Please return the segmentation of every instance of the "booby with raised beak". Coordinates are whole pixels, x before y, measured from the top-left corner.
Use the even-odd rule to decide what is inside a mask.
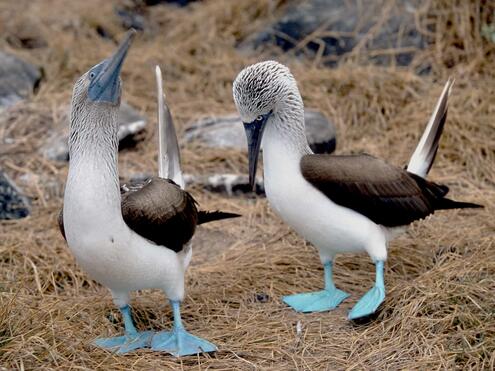
[[[192,252],[190,242],[197,224],[238,216],[237,214],[198,211],[193,197],[183,189],[184,183],[180,166],[179,149],[170,114],[163,97],[161,75],[157,67],[159,127],[159,176],[139,186],[130,188],[121,195],[118,173],[118,131],[117,114],[120,106],[121,90],[120,70],[136,31],[130,30],[114,55],[93,67],[79,78],[74,87],[71,110],[69,146],[70,162],[62,212],[59,218],[60,228],[78,263],[94,279],[110,289],[114,302],[122,313],[125,329],[125,336],[96,339],[95,345],[122,353],[145,347],[168,352],[176,356],[216,351],[216,345],[187,333],[181,322],[180,304],[184,297],[184,275],[190,261]],[[158,288],[163,290],[172,305],[174,322],[172,331],[154,332],[150,331],[138,332],[134,325],[129,304],[129,292],[148,288]]]
[[[384,266],[387,256],[387,243],[409,224],[441,209],[481,207],[475,204],[454,201],[446,198],[448,188],[425,179],[435,157],[447,114],[447,101],[454,81],[447,82],[432,116],[406,170],[390,165],[382,160],[366,154],[341,156],[313,154],[307,143],[304,127],[304,106],[296,81],[287,67],[275,61],[268,61],[251,65],[239,73],[233,84],[233,95],[236,106],[243,121],[248,143],[249,171],[250,182],[254,185],[260,145],[263,140],[264,185],[269,203],[280,217],[304,238],[311,242],[319,251],[320,259],[324,266],[325,290],[292,295],[283,297],[284,302],[299,312],[327,311],[336,307],[349,295],[335,287],[332,276],[332,265],[336,254],[366,251],[376,264],[376,284],[355,305],[347,316],[350,320],[372,315],[385,299]]]

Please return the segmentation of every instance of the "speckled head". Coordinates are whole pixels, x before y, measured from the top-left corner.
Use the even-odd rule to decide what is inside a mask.
[[[259,116],[267,114],[270,112],[278,112],[286,107],[285,100],[293,94],[295,88],[297,92],[297,84],[289,69],[285,66],[275,61],[265,61],[247,67],[240,72],[233,83],[233,94],[235,103],[243,122],[252,122]]]
[[[266,126],[272,125],[278,128],[277,132],[282,136],[288,137],[293,136],[303,136],[297,139],[306,143],[304,131],[304,106],[295,79],[287,67],[275,61],[266,61],[249,66],[240,72],[233,83],[233,95],[235,104],[244,124],[248,144],[249,170],[250,184],[254,186],[257,165],[262,138]]]

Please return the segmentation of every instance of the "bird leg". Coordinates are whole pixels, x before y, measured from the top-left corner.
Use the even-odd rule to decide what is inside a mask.
[[[138,349],[148,347],[150,346],[153,333],[152,331],[138,332],[136,329],[131,315],[131,311],[129,305],[120,308],[125,326],[125,335],[123,336],[95,339],[94,344],[99,347],[115,351],[120,354],[129,352]]]
[[[345,299],[350,295],[336,288],[333,281],[332,274],[332,263],[331,261],[324,264],[324,273],[325,289],[321,291],[297,294],[283,297],[283,301],[298,312],[320,312],[334,309]]]
[[[384,274],[384,261],[376,261],[376,281],[374,287],[367,292],[355,305],[352,309],[348,316],[349,319],[352,320],[368,316],[376,312],[380,304],[384,301],[385,297]]]
[[[183,326],[180,313],[180,302],[172,300],[171,301],[174,319],[173,329],[171,332],[167,331],[163,331],[156,334],[153,337],[151,345],[152,349],[158,351],[165,351],[177,357],[202,353],[212,352],[217,350],[217,348],[214,344],[188,333]]]

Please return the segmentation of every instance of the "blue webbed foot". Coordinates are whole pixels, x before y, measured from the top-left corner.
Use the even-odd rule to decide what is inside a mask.
[[[174,318],[173,331],[163,331],[155,334],[152,339],[151,344],[152,350],[159,351],[165,351],[177,357],[217,351],[217,347],[213,344],[205,340],[188,333],[183,326],[180,313],[180,305],[179,301],[171,300]]]
[[[379,260],[376,264],[376,281],[375,286],[366,293],[355,305],[352,309],[348,316],[348,319],[353,320],[371,315],[371,314],[375,313],[379,306],[385,299],[385,289],[383,276],[384,262]]]
[[[101,338],[94,341],[95,345],[102,348],[113,351],[120,354],[130,352],[142,348],[150,347],[152,338],[154,332],[150,331],[138,332],[135,327],[132,319],[130,307],[127,305],[121,308],[120,307],[125,327],[125,335],[121,336],[106,338]]]
[[[150,347],[152,337],[154,333],[151,331],[147,331],[145,332],[137,332],[133,334],[125,334],[127,335],[113,337],[96,339],[93,343],[98,347],[113,351],[119,354],[127,353],[138,349]]]
[[[197,354],[202,353],[213,352],[217,350],[217,347],[213,344],[205,340],[188,333],[184,328],[177,328],[172,331],[164,331],[154,334],[151,345],[152,350],[159,351],[165,351],[177,357]]]
[[[355,305],[352,309],[348,316],[349,319],[352,320],[368,316],[374,313],[378,308],[380,304],[384,301],[385,297],[385,291],[384,287],[375,286],[364,295]]]
[[[345,299],[350,295],[336,288],[333,282],[332,274],[332,262],[330,261],[324,264],[324,273],[325,289],[321,291],[297,294],[283,297],[283,301],[298,312],[308,313],[309,312],[321,312],[334,309]]]
[[[296,294],[283,297],[283,301],[298,312],[308,313],[309,312],[321,312],[335,309],[341,302],[350,295],[341,290],[335,288],[332,290],[321,290],[323,291]]]

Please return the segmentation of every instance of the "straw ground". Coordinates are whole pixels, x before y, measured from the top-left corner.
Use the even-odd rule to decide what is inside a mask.
[[[124,32],[113,11],[114,3],[92,0],[81,2],[20,0],[0,3],[0,35],[21,31],[43,36],[49,47],[29,50],[16,49],[1,38],[0,46],[44,67],[45,78],[35,96],[2,114],[0,129],[0,164],[33,199],[32,215],[24,220],[0,222],[0,364],[7,369],[309,369],[493,369],[495,364],[495,124],[495,47],[479,30],[493,21],[493,7],[479,1],[423,1],[415,18],[433,44],[417,53],[413,68],[379,67],[363,64],[364,48],[334,69],[324,68],[318,58],[297,59],[293,54],[269,53],[290,66],[299,84],[306,106],[319,109],[335,122],[338,129],[338,153],[368,152],[403,166],[408,160],[448,76],[456,77],[446,128],[430,178],[450,186],[453,198],[485,204],[486,209],[441,212],[411,226],[408,232],[391,244],[386,273],[388,296],[378,317],[369,323],[353,324],[345,319],[346,313],[373,282],[373,267],[366,255],[339,256],[334,273],[339,287],[353,295],[337,310],[329,313],[295,314],[280,301],[280,295],[320,288],[322,272],[316,251],[296,235],[272,212],[264,198],[227,198],[192,188],[193,195],[203,207],[243,213],[243,219],[228,221],[201,228],[196,235],[194,262],[187,275],[187,295],[182,312],[189,330],[218,344],[218,353],[179,359],[145,350],[120,357],[91,346],[93,338],[122,333],[121,319],[106,290],[89,278],[76,264],[56,226],[56,216],[61,205],[67,164],[47,161],[38,152],[57,127],[64,126],[63,115],[75,78],[113,51],[115,43],[98,35],[97,29],[118,40]],[[232,113],[231,82],[242,67],[269,55],[241,55],[234,46],[284,10],[287,1],[203,1],[184,9],[161,5],[148,10],[149,29],[139,36],[123,69],[124,97],[150,119],[150,124],[137,147],[120,152],[120,176],[156,172],[155,92],[152,69],[156,63],[162,66],[167,94],[180,136],[189,121],[204,115]],[[188,173],[246,172],[246,154],[232,150],[214,150],[195,144],[182,144],[183,166]],[[145,291],[134,294],[133,307],[138,329],[162,329],[170,326],[171,311],[160,291]],[[422,62],[432,65],[430,75],[416,76],[411,70]]]

